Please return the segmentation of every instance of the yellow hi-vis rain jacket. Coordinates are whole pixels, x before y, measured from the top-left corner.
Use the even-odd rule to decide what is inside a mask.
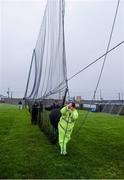
[[[59,135],[59,143],[61,150],[61,154],[66,154],[66,146],[67,142],[71,139],[71,133],[72,133],[75,122],[75,121],[78,117],[78,113],[76,109],[75,108],[72,112],[67,106],[63,108],[62,107],[61,112],[62,116],[61,117],[58,125]]]

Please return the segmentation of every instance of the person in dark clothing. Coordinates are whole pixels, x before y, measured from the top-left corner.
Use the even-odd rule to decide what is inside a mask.
[[[53,102],[52,109],[59,109],[60,107],[60,106],[56,101],[54,104]]]
[[[22,110],[23,106],[22,105],[22,101],[20,101],[18,102],[19,110]]]
[[[102,112],[102,104],[100,104],[99,107],[99,112]]]
[[[36,125],[38,117],[38,104],[39,103],[35,102],[34,103],[32,106],[32,116],[31,120],[32,124],[35,124]]]
[[[50,121],[52,125],[53,129],[53,143],[56,144],[58,139],[58,125],[61,115],[60,108],[54,108],[56,109],[52,109],[50,115],[49,114]]]
[[[58,123],[61,116],[61,114],[60,110],[61,106],[59,105],[57,101],[54,101],[54,103],[52,105],[48,106],[45,107],[46,110],[51,111],[49,115],[50,122],[53,128],[52,141],[53,144],[56,144],[58,139]]]
[[[42,124],[43,116],[43,102],[41,102],[43,101],[39,102],[38,115],[38,122],[36,123],[41,124]]]

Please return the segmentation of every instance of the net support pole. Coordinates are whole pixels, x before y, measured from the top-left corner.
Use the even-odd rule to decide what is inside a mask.
[[[62,107],[64,107],[65,102],[67,93],[68,92],[68,88],[66,88],[64,96],[62,103]]]

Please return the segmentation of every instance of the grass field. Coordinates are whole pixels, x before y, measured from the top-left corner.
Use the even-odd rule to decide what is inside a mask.
[[[6,179],[10,178],[11,179],[40,179],[44,178],[45,179],[52,178],[56,179],[65,178],[63,179],[73,178],[77,179],[81,178],[94,179],[124,179],[124,116],[116,116],[108,114],[98,113],[90,113],[86,122],[79,132],[75,134],[75,133],[84,117],[86,111],[80,111],[79,113],[80,115],[78,121],[76,122],[75,129],[73,133],[72,138],[67,147],[68,151],[68,156],[64,156],[64,157],[60,155],[58,145],[53,145],[49,142],[47,138],[40,130],[38,126],[31,125],[30,120],[30,114],[26,110],[20,111],[18,110],[17,106],[7,105],[0,105],[0,178]]]

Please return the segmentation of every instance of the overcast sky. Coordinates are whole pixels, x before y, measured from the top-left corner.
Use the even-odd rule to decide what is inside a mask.
[[[25,90],[28,74],[32,53],[35,46],[46,4],[46,0],[0,0],[0,71],[0,94],[7,95],[6,92],[9,87],[12,92],[14,97],[23,97]],[[74,74],[89,63],[93,61],[105,52],[110,34],[111,29],[117,2],[117,0],[66,0],[65,9],[65,33],[66,47],[67,65],[68,77]],[[99,92],[101,88],[102,95],[104,99],[118,99],[118,94],[119,92],[124,99],[124,44],[108,55],[107,59],[97,94],[97,98],[99,98]],[[102,63],[102,60],[101,60],[73,79],[69,83],[69,87],[71,96],[80,95],[84,98],[91,98],[92,95],[97,82]],[[124,0],[121,0],[118,14],[112,39],[110,47],[111,48],[123,40],[124,40]]]

